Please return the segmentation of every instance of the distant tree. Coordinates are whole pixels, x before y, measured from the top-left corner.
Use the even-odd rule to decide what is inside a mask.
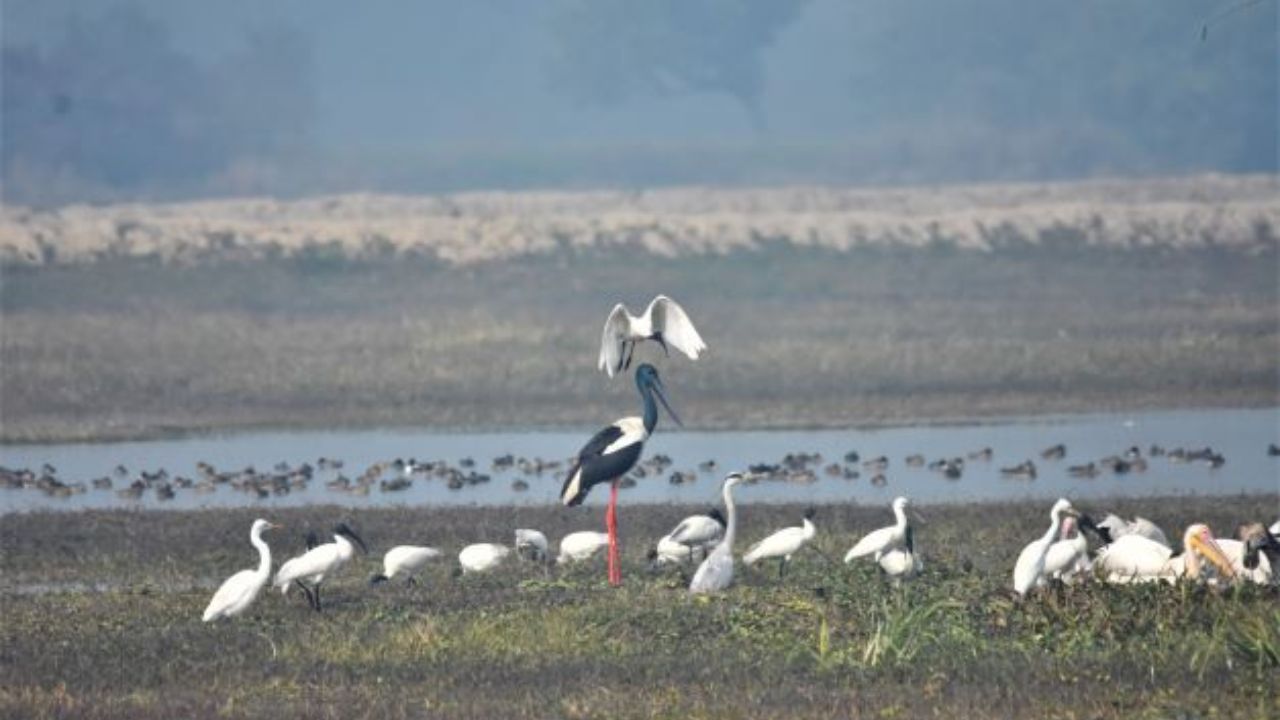
[[[556,52],[548,69],[554,86],[581,102],[612,106],[637,96],[688,93],[723,93],[739,101],[757,124],[762,121],[759,100],[762,88],[762,53],[799,14],[808,0],[779,0],[773,3],[745,0],[559,0],[551,24]]]

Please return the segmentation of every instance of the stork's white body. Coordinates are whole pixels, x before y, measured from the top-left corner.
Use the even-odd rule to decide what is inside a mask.
[[[666,344],[680,351],[692,360],[697,360],[706,346],[684,309],[673,300],[663,295],[658,295],[650,303],[642,315],[634,315],[621,303],[615,305],[604,326],[598,367],[612,377],[623,368],[626,343],[640,343],[660,333]]]
[[[608,546],[608,534],[603,532],[589,531],[579,531],[564,536],[560,542],[557,563],[562,564],[587,560]]]
[[[246,569],[234,574],[221,584],[202,615],[202,621],[207,622],[225,617],[229,618],[240,614],[252,604],[268,581],[270,574],[271,559],[269,546],[261,539],[261,532],[273,526],[266,521],[259,519],[252,526],[250,536],[251,542],[259,553],[259,567],[255,570]]]

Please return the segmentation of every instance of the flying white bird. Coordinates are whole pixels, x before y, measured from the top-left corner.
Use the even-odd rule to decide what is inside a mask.
[[[722,539],[698,567],[691,582],[689,590],[691,594],[703,594],[721,591],[729,587],[732,582],[734,573],[734,560],[732,554],[732,547],[736,532],[736,512],[731,490],[744,479],[740,473],[730,473],[723,483],[722,493],[727,515],[727,519]]]
[[[1033,587],[1042,583],[1045,569],[1045,560],[1051,545],[1059,533],[1063,516],[1077,516],[1078,514],[1067,499],[1059,499],[1050,510],[1051,524],[1048,530],[1043,536],[1024,547],[1017,560],[1014,571],[1014,589],[1020,595],[1025,595]]]
[[[667,401],[659,374],[652,364],[645,363],[636,368],[635,381],[643,403],[643,416],[622,418],[601,430],[582,448],[567,475],[561,493],[561,501],[566,507],[581,504],[594,485],[607,482],[611,486],[605,521],[609,536],[608,577],[611,585],[621,585],[621,574],[616,529],[616,507],[619,480],[635,466],[641,455],[645,442],[658,424],[657,399],[678,426],[682,423]]]
[[[358,544],[362,551],[367,552],[367,548],[363,540],[349,527],[343,522],[334,527],[334,542],[317,545],[303,554],[284,563],[277,572],[273,584],[281,589],[282,594],[287,594],[291,585],[295,584],[303,590],[311,606],[317,611],[321,611],[320,586],[326,577],[330,575],[351,559],[354,553],[353,541]],[[313,587],[308,587],[303,580],[311,582]]]
[[[269,579],[271,560],[269,548],[261,536],[264,531],[281,527],[259,518],[252,525],[250,535],[251,544],[259,551],[259,567],[255,570],[246,569],[236,573],[223,582],[214,595],[202,616],[202,621],[207,622],[225,617],[233,617],[243,612],[256,598]]]
[[[657,341],[669,355],[668,346],[676,348],[692,360],[697,360],[706,346],[683,308],[673,300],[663,295],[658,295],[650,303],[642,316],[635,316],[621,303],[615,305],[604,326],[598,366],[611,377],[629,367],[637,344],[650,339]]]
[[[438,549],[422,546],[401,545],[391,548],[384,556],[383,563],[384,567],[383,573],[375,575],[370,579],[370,585],[388,581],[400,575],[406,576],[406,584],[413,584],[415,580],[414,575],[430,561],[442,557],[443,553]]]
[[[560,540],[558,555],[556,562],[562,564],[587,560],[609,545],[609,537],[607,533],[592,531],[578,531],[566,535]]]
[[[1177,555],[1169,548],[1140,535],[1126,535],[1100,550],[1093,564],[1102,571],[1109,582],[1123,583],[1164,579],[1171,582],[1183,577],[1199,579],[1203,570],[1202,557],[1213,565],[1221,576],[1229,580],[1234,579],[1236,572],[1206,525],[1198,523],[1188,527],[1183,536],[1183,552]]]
[[[815,513],[812,508],[805,512],[801,525],[781,529],[753,545],[743,557],[745,565],[751,565],[760,560],[777,557],[779,561],[779,580],[783,577],[786,565],[792,556],[816,535],[816,529],[811,520]]]
[[[869,533],[857,542],[845,555],[844,562],[848,563],[857,558],[871,555],[878,563],[884,554],[894,550],[902,549],[906,547],[911,529],[906,514],[910,501],[904,497],[898,497],[891,503],[896,521],[894,525],[884,527]]]
[[[459,553],[458,557],[459,563],[464,573],[479,573],[488,571],[500,565],[511,552],[510,548],[504,545],[492,543],[479,543],[464,547]]]

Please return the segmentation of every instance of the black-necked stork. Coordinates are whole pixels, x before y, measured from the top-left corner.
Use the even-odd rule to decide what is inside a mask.
[[[593,486],[606,482],[611,484],[610,498],[606,512],[606,526],[609,536],[608,568],[610,583],[616,586],[621,583],[616,526],[616,505],[619,480],[636,465],[641,455],[645,442],[657,425],[658,413],[656,398],[678,426],[683,424],[667,402],[658,372],[652,364],[644,363],[636,368],[635,381],[643,402],[643,416],[623,418],[602,429],[581,449],[568,474],[561,493],[561,501],[567,506],[574,506],[582,503]]]
[[[636,317],[621,303],[615,305],[604,325],[598,367],[612,377],[617,373],[629,367],[637,344],[650,339],[657,341],[669,356],[668,346],[674,347],[692,360],[698,360],[699,354],[707,348],[688,315],[680,305],[665,295],[658,295],[650,303],[642,315]]]

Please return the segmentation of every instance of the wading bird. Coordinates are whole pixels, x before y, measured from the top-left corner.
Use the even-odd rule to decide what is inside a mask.
[[[1106,530],[1112,540],[1128,535],[1139,535],[1167,547],[1172,547],[1166,535],[1157,525],[1149,520],[1137,516],[1130,522],[1112,513],[1108,513],[1103,520],[1097,523],[1097,527],[1102,530]]]
[[[530,529],[515,529],[515,548],[520,557],[539,563],[545,563],[548,558],[549,547],[547,538],[541,531]]]
[[[816,529],[811,520],[816,513],[811,507],[803,516],[802,525],[784,528],[763,539],[751,547],[743,558],[746,565],[751,565],[760,560],[777,557],[779,561],[779,580],[783,577],[786,565],[794,554],[816,535]]]
[[[1067,499],[1059,499],[1053,506],[1050,513],[1051,524],[1048,530],[1043,536],[1024,547],[1017,560],[1014,571],[1014,588],[1017,593],[1024,596],[1032,588],[1044,582],[1045,562],[1050,547],[1059,534],[1063,516],[1076,517],[1078,514]]]
[[[723,537],[696,570],[689,589],[691,594],[702,594],[723,591],[732,583],[734,572],[734,562],[732,554],[732,547],[736,532],[736,511],[732,496],[732,489],[744,479],[740,473],[730,473],[723,482],[722,494],[727,516]]]
[[[604,326],[598,366],[610,376],[629,368],[637,343],[652,339],[659,343],[669,356],[668,346],[675,348],[695,361],[706,346],[683,308],[673,300],[663,295],[658,295],[650,303],[642,316],[635,316],[621,303],[615,305]]]
[[[256,519],[251,528],[250,537],[252,545],[259,551],[259,567],[255,570],[246,569],[236,573],[227,579],[216,592],[202,615],[202,621],[207,622],[225,617],[233,617],[243,612],[256,598],[269,579],[271,562],[270,549],[261,536],[264,531],[281,527],[262,519]]]
[[[717,544],[725,533],[725,518],[716,507],[704,514],[691,515],[685,518],[664,538],[684,549],[684,557],[692,563],[695,551],[701,550],[705,554],[707,550]]]
[[[1188,526],[1184,534],[1182,552],[1176,555],[1167,547],[1140,535],[1126,535],[1100,550],[1093,564],[1102,571],[1109,582],[1118,583],[1138,582],[1163,579],[1171,582],[1183,577],[1199,579],[1203,569],[1201,558],[1209,561],[1223,577],[1229,580],[1234,579],[1236,573],[1230,561],[1222,551],[1207,525],[1199,523]]]
[[[896,521],[894,525],[884,527],[867,534],[846,553],[843,562],[848,563],[855,559],[869,555],[878,563],[886,553],[905,548],[910,540],[913,544],[912,532],[906,513],[911,504],[907,497],[898,497],[891,503]]]
[[[1060,539],[1050,545],[1045,557],[1043,571],[1040,584],[1047,578],[1059,579],[1067,581],[1079,574],[1087,573],[1091,565],[1088,556],[1087,540],[1076,524],[1076,519],[1072,517],[1063,518],[1060,534]],[[1080,522],[1083,526],[1083,517]]]
[[[667,401],[658,372],[651,364],[645,363],[636,368],[635,381],[643,403],[643,416],[620,419],[597,433],[580,451],[566,478],[560,497],[565,506],[580,505],[594,485],[607,482],[611,485],[610,497],[606,511],[606,527],[609,537],[608,573],[610,584],[618,586],[621,582],[617,540],[616,507],[619,480],[635,466],[640,457],[645,442],[657,425],[658,413],[655,397],[678,426],[682,423]]]
[[[384,568],[382,573],[373,576],[370,580],[371,585],[388,581],[398,576],[402,575],[406,577],[406,584],[411,584],[415,582],[414,574],[430,561],[440,557],[444,554],[438,549],[422,546],[401,545],[388,550],[383,559]]]
[[[351,559],[355,548],[353,541],[358,544],[361,550],[367,553],[367,547],[362,539],[345,523],[339,523],[334,529],[334,542],[317,545],[303,554],[284,563],[275,576],[274,585],[281,589],[282,594],[287,594],[291,585],[295,584],[302,589],[313,609],[317,611],[321,611],[320,587],[326,576],[330,575]],[[304,580],[312,582],[312,587],[308,587]]]
[[[592,531],[580,531],[568,534],[561,539],[556,562],[562,564],[587,560],[594,556],[598,551],[609,546],[609,537],[607,533]]]
[[[464,573],[478,573],[488,571],[499,566],[512,551],[507,546],[494,543],[480,543],[467,546],[460,551],[458,557],[459,563]]]

